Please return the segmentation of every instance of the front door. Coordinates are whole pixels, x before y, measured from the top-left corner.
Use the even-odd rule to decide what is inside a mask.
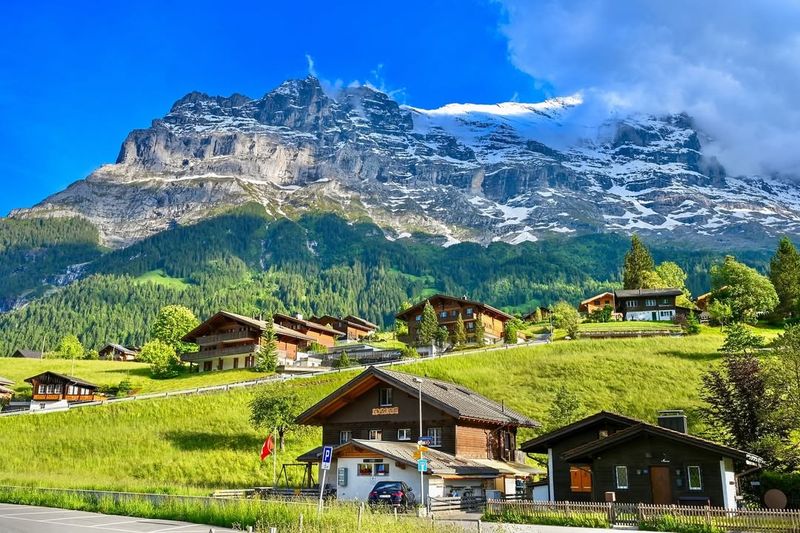
[[[670,473],[669,467],[663,466],[654,466],[650,468],[650,476],[652,495],[652,503],[656,505],[669,505],[673,503],[671,486]]]
[[[657,314],[654,310],[652,313],[652,321],[658,321]]]

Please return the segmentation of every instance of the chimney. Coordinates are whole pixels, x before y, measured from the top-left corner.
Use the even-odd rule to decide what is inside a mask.
[[[664,410],[658,412],[658,426],[675,431],[686,434],[688,433],[687,422],[686,416],[683,410]]]
[[[303,314],[301,313],[296,313],[294,317],[300,320],[303,320]]]

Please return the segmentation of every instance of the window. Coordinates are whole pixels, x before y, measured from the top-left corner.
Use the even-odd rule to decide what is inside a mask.
[[[645,302],[645,306],[650,307],[655,307],[656,305],[656,300],[654,299],[646,299]]]
[[[212,369],[212,361],[204,361],[203,366],[203,371],[211,371]]]
[[[382,476],[389,476],[389,463],[375,463],[374,466],[374,475],[379,477]]]
[[[590,466],[570,466],[570,491],[578,493],[590,493],[592,489],[591,470]]]
[[[458,310],[454,310],[456,309],[452,310],[451,309],[450,316],[454,318],[458,316]]]
[[[38,384],[38,394],[46,394],[46,387],[44,384],[40,384],[39,386]]]
[[[670,300],[667,298],[661,298],[659,302],[662,305],[668,305],[670,304]]]
[[[379,394],[379,406],[392,406],[392,388],[381,388]]]
[[[62,392],[62,386],[61,384],[58,384],[54,385],[54,393],[57,394],[61,394]]]
[[[417,315],[415,318],[415,320],[419,322],[420,320],[421,322],[421,317],[422,319],[421,315]]]
[[[671,310],[669,311],[660,311],[659,313],[661,318],[670,318],[673,316],[673,312]]]
[[[689,490],[702,490],[702,486],[701,471],[700,466],[687,466],[688,480],[688,484]]]
[[[246,356],[244,362],[244,367],[247,368],[252,368],[254,365],[254,356]]]
[[[406,428],[401,428],[403,429],[398,429],[397,436],[397,440],[400,441],[407,441],[411,439],[410,435],[410,429]]]
[[[629,487],[627,466],[615,466],[616,488],[618,489],[628,489]]]
[[[382,430],[376,429],[373,429],[369,430],[369,440],[382,440]]]
[[[233,359],[233,367],[234,369],[238,369],[239,367],[239,359],[238,357]]]
[[[430,446],[433,447],[441,447],[442,443],[442,428],[438,427],[433,428],[427,428],[427,434],[432,440]]]
[[[447,318],[448,316],[448,312],[446,311],[441,311],[439,314],[440,318]]]
[[[625,303],[626,307],[631,308],[633,308],[637,306],[637,301],[635,300],[626,300]]]
[[[372,468],[373,464],[359,463],[357,466],[358,476],[367,476],[371,477],[373,472]]]
[[[473,314],[473,308],[471,307],[467,307],[465,313],[467,314],[465,315],[472,316]]]
[[[469,322],[466,324],[466,328],[470,330],[473,330],[475,326],[475,323],[473,322]]]
[[[342,430],[344,431],[340,431],[339,439],[339,443],[342,444],[346,443],[350,441],[352,437],[352,432],[349,430]]]

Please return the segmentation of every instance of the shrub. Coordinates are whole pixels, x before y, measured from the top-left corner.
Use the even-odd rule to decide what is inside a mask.
[[[412,347],[405,344],[400,350],[402,359],[417,359],[421,357],[418,351]]]
[[[144,345],[140,353],[140,360],[150,363],[151,375],[156,378],[169,378],[177,375],[181,367],[181,363],[173,346],[157,339],[149,342]]]
[[[531,524],[576,527],[599,528],[610,528],[607,516],[599,514],[580,513],[576,513],[566,516],[560,514],[543,512],[534,514],[530,514],[509,509],[505,509],[499,513],[485,513],[482,519],[492,522],[498,522],[516,524]]]
[[[356,364],[351,360],[346,351],[343,351],[339,357],[339,358],[334,361],[333,366],[335,368],[347,368],[351,367]]]
[[[658,531],[678,533],[724,533],[725,529],[709,524],[700,525],[683,523],[680,518],[670,515],[662,515],[658,516],[648,517],[640,521],[638,525],[639,530],[652,531]]]

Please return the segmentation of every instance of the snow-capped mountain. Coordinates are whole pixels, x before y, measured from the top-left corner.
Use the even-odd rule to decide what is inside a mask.
[[[107,165],[32,208],[13,211],[12,217],[83,215],[97,225],[106,244],[120,247],[177,223],[193,222],[225,207],[258,200],[275,216],[294,216],[308,209],[334,210],[352,218],[368,217],[383,227],[388,239],[403,238],[418,230],[441,236],[444,245],[466,240],[484,243],[500,240],[516,244],[552,235],[610,231],[636,232],[666,239],[739,247],[766,246],[764,236],[800,233],[800,188],[789,180],[754,176],[729,176],[720,162],[703,154],[703,137],[687,115],[614,117],[594,125],[581,122],[581,98],[576,96],[529,104],[511,102],[494,105],[454,104],[431,110],[402,106],[383,93],[366,86],[346,88],[334,96],[326,93],[316,78],[287,81],[257,100],[239,94],[221,98],[193,92],[178,100],[165,117],[127,135],[115,164]]]

